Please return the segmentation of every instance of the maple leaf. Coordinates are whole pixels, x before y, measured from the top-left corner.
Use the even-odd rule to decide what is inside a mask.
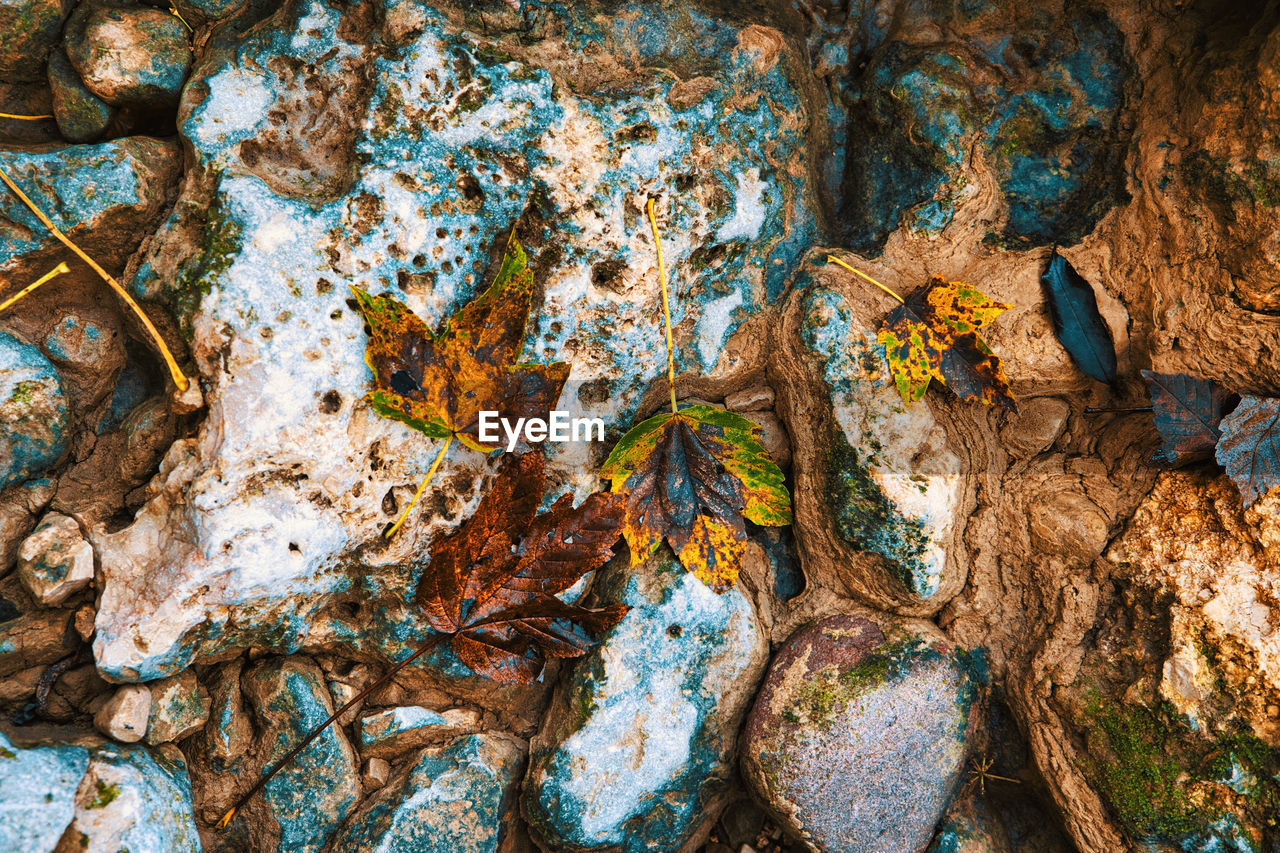
[[[1280,399],[1249,396],[1244,396],[1235,410],[1221,421],[1221,437],[1216,446],[1215,457],[1239,489],[1247,506],[1251,505],[1280,483]]]
[[[999,360],[976,332],[1011,307],[991,299],[975,288],[960,282],[949,282],[935,275],[927,287],[913,294],[887,316],[876,338],[883,347],[897,388],[905,403],[915,402],[922,398],[932,379],[938,379],[963,399],[977,399],[988,405],[998,404],[1013,409],[1015,405],[1008,381]]]
[[[372,296],[360,288],[352,287],[369,338],[365,360],[375,376],[375,387],[365,398],[378,414],[401,421],[433,438],[455,437],[474,450],[486,452],[501,445],[481,441],[478,434],[480,411],[497,411],[502,419],[547,418],[568,376],[569,366],[561,361],[547,365],[520,362],[530,305],[533,279],[524,250],[514,239],[509,240],[499,272],[489,289],[453,314],[438,335],[404,304],[387,294]]]
[[[596,609],[563,602],[555,596],[610,559],[622,528],[623,501],[612,493],[594,493],[575,509],[572,494],[562,495],[545,513],[537,514],[545,484],[543,453],[535,452],[515,457],[504,469],[473,515],[453,533],[433,545],[430,562],[417,589],[417,599],[433,628],[449,636],[455,653],[471,670],[498,681],[528,683],[538,676],[547,658],[573,658],[586,653],[592,642],[585,632],[595,634],[614,626],[629,609],[620,603]]]
[[[791,524],[790,500],[781,472],[760,442],[760,427],[739,415],[707,405],[696,405],[674,412],[663,412],[636,425],[619,441],[600,470],[601,478],[612,481],[612,493],[626,495],[624,536],[630,548],[633,566],[648,558],[665,539],[684,567],[718,593],[729,589],[737,580],[747,539],[744,519],[767,527]]]
[[[1141,373],[1148,383],[1154,414],[1155,425],[1164,442],[1159,455],[1170,463],[1181,464],[1211,457],[1221,435],[1220,425],[1231,397],[1231,393],[1209,379],[1179,374],[1161,374],[1142,369]]]

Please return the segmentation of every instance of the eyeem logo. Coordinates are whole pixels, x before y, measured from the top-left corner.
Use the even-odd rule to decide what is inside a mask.
[[[509,419],[503,418],[498,411],[484,410],[479,413],[478,436],[481,442],[494,443],[499,441],[499,425],[505,435],[508,452],[512,452],[521,437],[529,444],[545,441],[559,442],[603,441],[606,432],[603,418],[570,417],[569,413],[561,410],[551,410],[549,420],[538,418],[517,418],[513,426]]]

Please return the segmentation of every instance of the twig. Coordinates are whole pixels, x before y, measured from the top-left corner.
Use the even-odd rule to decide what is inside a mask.
[[[355,706],[412,662],[440,643],[449,634],[435,634],[422,647],[387,671],[382,677],[356,695],[314,729],[297,745],[271,767],[223,816],[214,827],[218,830],[226,829],[239,810],[300,752],[304,749],[329,726],[351,708]]]
[[[873,278],[842,260],[832,255],[827,255],[827,262],[836,264],[859,276],[877,287],[895,299],[900,303],[905,304],[904,299],[898,294],[891,289],[877,281]]]
[[[188,29],[189,33],[194,33],[194,30],[181,14],[174,3],[170,3],[169,9],[168,11],[172,14]]]
[[[24,297],[57,276],[70,272],[66,262],[62,262],[34,282],[7,299],[0,303],[0,312],[4,311]]]
[[[654,200],[651,196],[647,203],[647,212],[655,244],[660,278],[663,313],[664,317],[667,349],[667,372],[669,385],[671,408],[673,413],[678,413],[676,398],[672,326],[669,307],[668,286],[668,280],[663,259],[660,235],[655,213]]]
[[[389,528],[383,536],[388,539],[394,536],[418,501],[437,470],[452,442],[454,436],[450,435],[445,441],[415,494],[391,528]]]
[[[100,277],[110,285],[134,313],[157,346],[169,370],[179,392],[185,392],[189,386],[190,381],[181,370],[159,332],[146,314],[124,287],[65,235],[33,201],[18,187],[4,170],[0,167],[0,178],[54,235],[60,241],[91,267]]]
[[[0,112],[0,118],[7,119],[28,121],[32,121],[48,119],[53,119],[54,115],[32,115],[10,114]]]

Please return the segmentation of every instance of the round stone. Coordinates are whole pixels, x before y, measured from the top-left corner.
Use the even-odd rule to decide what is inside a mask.
[[[52,93],[53,111],[59,130],[64,138],[71,142],[81,143],[94,141],[104,134],[116,114],[116,109],[100,99],[86,88],[62,50],[57,50],[50,54],[48,66],[48,78]]]
[[[0,79],[8,83],[40,80],[44,61],[57,37],[65,14],[61,0],[3,0],[0,4]]]
[[[59,459],[64,452],[67,406],[59,375],[50,361],[36,347],[0,331],[0,488],[39,474]]]
[[[192,58],[184,27],[176,17],[159,9],[111,5],[103,3],[87,3],[80,6],[68,21],[66,46],[68,57],[88,89],[105,102],[114,106],[171,107],[176,104]]]

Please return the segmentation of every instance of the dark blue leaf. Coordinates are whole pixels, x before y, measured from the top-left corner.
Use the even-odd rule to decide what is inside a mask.
[[[1220,436],[1219,427],[1231,394],[1225,389],[1208,379],[1180,374],[1160,374],[1143,369],[1142,375],[1148,382],[1156,426],[1163,440],[1160,455],[1170,463],[1181,464],[1211,457]]]
[[[1117,362],[1114,345],[1108,328],[1099,312],[1094,291],[1087,281],[1055,250],[1041,280],[1047,295],[1053,321],[1055,334],[1081,371],[1092,378],[1110,384],[1117,379]]]
[[[1221,422],[1222,435],[1217,445],[1216,458],[1240,490],[1246,505],[1251,505],[1280,483],[1280,399],[1245,396],[1235,410]]]

